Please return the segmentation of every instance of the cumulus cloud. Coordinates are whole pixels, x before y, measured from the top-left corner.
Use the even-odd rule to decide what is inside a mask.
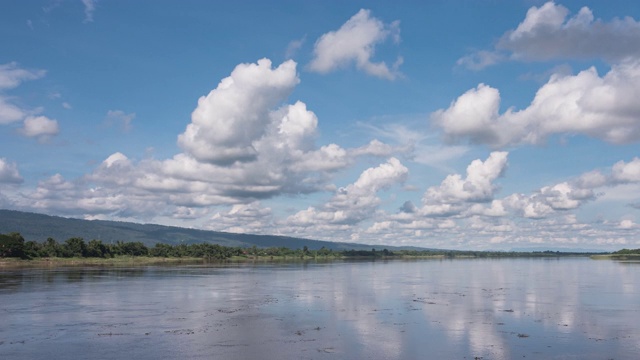
[[[335,144],[316,145],[318,118],[303,102],[285,103],[289,94],[298,82],[295,62],[289,60],[274,68],[268,59],[263,59],[254,64],[240,64],[207,95],[201,98],[184,133],[178,136],[178,143],[184,151],[166,159],[130,159],[124,154],[117,152],[109,156],[90,173],[74,181],[65,181],[70,187],[62,197],[57,196],[60,192],[46,191],[52,187],[52,182],[43,182],[35,192],[23,194],[25,203],[32,202],[66,214],[78,212],[82,216],[94,216],[100,206],[104,206],[104,213],[120,217],[138,213],[142,217],[155,212],[167,217],[188,219],[200,213],[202,209],[214,206],[242,206],[280,195],[294,196],[321,191],[332,191],[336,188],[330,181],[334,173],[353,164],[357,156],[385,156],[394,150],[378,140],[356,149],[343,148]],[[219,219],[240,216],[241,212],[233,210],[229,214],[219,213]],[[123,112],[111,111],[111,117],[118,119],[128,115]]]
[[[471,162],[467,169],[467,176],[464,178],[458,174],[448,175],[438,187],[430,187],[426,192],[423,198],[423,203],[428,206],[431,205],[453,205],[465,202],[486,202],[492,200],[496,187],[493,182],[504,173],[507,165],[508,152],[492,152],[484,162],[478,159]]]
[[[591,9],[583,6],[576,15],[569,16],[569,10],[565,7],[552,2],[548,2],[540,7],[532,7],[528,10],[525,18],[515,29],[507,31],[500,39],[492,51],[483,50],[459,59],[458,64],[476,70],[489,66],[508,58],[515,60],[540,61],[555,59],[601,59],[611,63],[615,63],[640,56],[640,23],[631,17],[617,18],[607,21],[595,18]]]
[[[581,189],[567,182],[563,182],[555,185],[543,187],[531,195],[513,194],[503,200],[504,206],[516,211],[523,217],[536,219],[546,217],[554,212],[575,209],[582,205],[584,202],[595,199],[595,193],[589,189]]]
[[[549,135],[556,134],[582,134],[616,144],[630,143],[640,140],[640,104],[633,95],[640,92],[640,61],[629,61],[613,66],[607,74],[601,77],[593,67],[571,76],[553,75],[548,82],[538,90],[531,104],[525,109],[518,111],[510,108],[500,115],[500,95],[498,90],[487,85],[481,84],[457,98],[447,109],[441,109],[431,114],[432,123],[441,128],[448,142],[466,139],[473,143],[485,144],[495,147],[526,143],[537,144],[544,142]]]
[[[388,188],[393,185],[405,181],[409,171],[397,158],[390,158],[387,162],[365,170],[355,182],[343,188],[338,189],[332,198],[326,203],[318,207],[310,207],[305,210],[300,211],[285,220],[283,225],[293,228],[297,232],[296,228],[307,228],[312,227],[315,231],[319,230],[334,231],[360,222],[373,216],[381,201],[377,195],[378,191]]]
[[[327,73],[348,65],[354,62],[358,69],[377,77],[393,80],[399,75],[398,68],[402,63],[402,58],[398,57],[394,64],[390,67],[384,62],[372,62],[376,46],[391,37],[396,44],[400,40],[399,33],[399,22],[397,21],[387,24],[371,16],[371,10],[362,9],[337,30],[326,33],[317,40],[314,47],[314,57],[308,67],[312,72]]]
[[[56,120],[50,119],[45,116],[28,116],[24,121],[24,126],[19,130],[24,136],[37,138],[41,140],[45,140],[50,137],[56,135],[59,131],[58,124]]]
[[[629,162],[620,161],[612,166],[608,175],[596,170],[581,175],[574,179],[553,185],[543,187],[529,195],[521,194],[513,194],[499,201],[504,208],[514,211],[516,215],[528,218],[538,219],[545,218],[560,211],[576,209],[588,202],[597,199],[599,192],[622,185],[640,183],[640,158],[635,158]]]
[[[264,135],[268,124],[273,120],[271,109],[284,100],[299,82],[296,71],[296,63],[290,60],[273,69],[269,59],[260,59],[257,64],[240,64],[233,71],[230,76],[222,80],[219,85],[206,96],[199,99],[197,107],[192,114],[192,121],[184,133],[179,136],[178,143],[184,150],[200,161],[218,164],[228,164],[238,161],[243,162],[255,160],[257,153],[254,142],[258,140]]]
[[[620,161],[615,164],[612,168],[612,177],[613,181],[623,183],[636,182],[640,182],[640,158],[636,157],[631,161],[627,163]]]
[[[530,60],[545,60],[553,58],[602,58],[606,60],[615,62],[640,55],[640,23],[628,16],[623,19],[615,18],[609,22],[595,19],[591,10],[587,7],[582,7],[576,15],[567,18],[570,10],[553,2],[548,2],[539,8],[533,7],[529,9],[525,18],[515,30],[507,32],[497,44],[498,48],[509,50],[514,58]]]
[[[11,162],[4,158],[0,158],[0,183],[6,183],[13,184],[22,183],[24,180],[20,174],[18,170],[16,162]]]

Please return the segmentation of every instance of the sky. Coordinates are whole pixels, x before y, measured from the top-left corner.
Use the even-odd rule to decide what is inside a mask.
[[[427,1],[308,1],[29,0],[0,2],[0,208],[79,218],[153,223],[218,231],[281,235],[342,242],[452,249],[497,250],[526,249],[589,249],[605,251],[640,247],[640,1],[435,0]]]

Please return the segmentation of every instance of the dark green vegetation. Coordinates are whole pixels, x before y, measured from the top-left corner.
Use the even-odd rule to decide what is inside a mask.
[[[612,255],[640,255],[640,248],[638,249],[623,249],[612,253]]]
[[[495,251],[460,251],[388,246],[384,247],[350,243],[343,243],[278,236],[242,234],[198,230],[157,225],[95,220],[91,221],[6,210],[0,210],[0,258],[20,258],[25,259],[50,258],[112,258],[124,256],[163,258],[195,258],[217,260],[236,258],[395,258],[404,257],[441,257],[445,258],[464,257],[476,258],[499,257],[539,257],[586,256],[595,254],[582,252],[524,251],[509,252]],[[86,242],[79,234],[92,240]],[[54,239],[68,239],[61,243]]]
[[[141,242],[126,242],[118,241],[113,244],[106,244],[96,239],[85,242],[83,238],[73,237],[60,244],[55,239],[49,238],[43,242],[27,241],[18,233],[11,233],[6,235],[0,234],[0,258],[11,258],[33,259],[42,258],[112,258],[120,256],[139,257],[174,258],[199,258],[211,260],[224,260],[234,258],[313,258],[373,258],[432,257],[455,258],[461,257],[474,258],[509,257],[548,257],[571,256],[585,256],[585,253],[564,253],[547,251],[543,252],[502,252],[480,251],[424,250],[397,250],[393,251],[386,249],[378,251],[374,248],[370,250],[344,250],[336,251],[323,247],[316,250],[310,250],[306,245],[301,249],[292,249],[284,247],[277,247],[259,248],[255,245],[251,247],[230,247],[206,243],[173,245],[161,243],[157,243],[152,247],[148,247]]]

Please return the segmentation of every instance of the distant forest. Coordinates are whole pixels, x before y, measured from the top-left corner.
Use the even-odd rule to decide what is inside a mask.
[[[152,247],[148,247],[142,242],[126,242],[118,241],[113,244],[106,244],[96,239],[85,242],[83,238],[77,237],[69,238],[61,244],[51,237],[43,242],[27,241],[18,233],[0,234],[0,257],[5,258],[9,257],[25,259],[50,258],[112,258],[120,256],[136,256],[170,258],[199,258],[213,260],[223,260],[238,257],[246,257],[325,258],[341,258],[366,257],[370,258],[417,257],[471,257],[475,258],[498,257],[547,257],[570,256],[585,256],[590,254],[580,253],[565,253],[549,251],[535,252],[462,251],[444,250],[391,250],[385,249],[377,252],[375,248],[370,250],[342,250],[336,251],[322,247],[316,250],[311,250],[306,246],[300,249],[292,249],[284,247],[277,247],[259,248],[255,245],[251,247],[232,247],[206,243],[173,245],[161,243],[157,243]],[[612,254],[628,255],[633,254],[640,254],[640,249],[624,249]]]

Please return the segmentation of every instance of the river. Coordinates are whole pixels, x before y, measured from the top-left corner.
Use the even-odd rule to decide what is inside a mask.
[[[486,259],[359,261],[215,264],[118,268],[72,268],[0,270],[0,359],[391,359],[637,359],[640,352],[640,263],[582,258],[519,259]]]

